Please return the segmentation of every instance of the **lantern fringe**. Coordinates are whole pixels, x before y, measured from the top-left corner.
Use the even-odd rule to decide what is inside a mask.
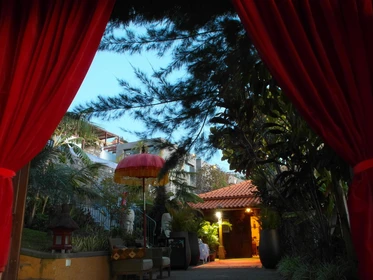
[[[166,185],[169,181],[168,175],[166,175],[160,180],[157,179],[158,172],[155,177],[151,178],[150,179],[148,175],[147,177],[149,178],[134,176],[129,176],[125,174],[123,174],[120,170],[115,172],[114,176],[114,180],[116,183],[133,186],[142,186],[143,181],[142,178],[145,178],[145,184],[148,185],[158,186],[162,186]]]

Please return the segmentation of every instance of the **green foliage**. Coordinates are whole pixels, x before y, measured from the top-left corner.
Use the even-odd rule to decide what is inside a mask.
[[[202,217],[198,216],[194,216],[194,217],[190,219],[187,221],[188,225],[188,231],[191,232],[198,233],[202,226],[203,221],[204,221]]]
[[[166,203],[169,198],[169,196],[166,192],[166,188],[163,186],[159,187],[155,187],[153,190],[154,202],[152,207],[150,211],[149,212],[149,216],[156,221],[156,230],[155,234],[158,236],[162,235],[161,234],[161,227],[162,223],[161,222],[163,213],[166,213]]]
[[[347,261],[339,259],[337,259],[333,262],[325,263],[319,263],[315,270],[315,280],[340,280],[353,279],[352,277],[350,278],[349,276],[354,269],[353,265]]]
[[[218,236],[219,230],[219,223],[212,223],[208,221],[202,221],[204,222],[200,223],[200,228],[198,232],[198,235],[202,240],[205,243],[209,246],[210,251],[216,251],[216,250],[220,243],[219,242],[219,234]],[[232,224],[228,223],[230,222],[223,221],[222,224],[227,226],[231,229],[232,228]]]
[[[309,280],[341,280],[348,279],[349,272],[352,267],[348,262],[344,260],[339,258],[335,260],[330,262],[310,261],[307,256],[300,257],[298,256],[291,256],[287,255],[282,258],[277,266],[277,270],[285,279],[290,280],[296,280],[300,279]]]
[[[100,95],[96,100],[77,107],[75,111],[90,117],[94,116],[106,119],[117,119],[129,114],[145,123],[147,128],[146,132],[136,132],[140,139],[151,138],[154,133],[163,132],[172,143],[176,143],[178,156],[185,156],[193,147],[197,153],[202,152],[207,156],[215,151],[208,141],[208,131],[204,127],[213,123],[213,118],[227,107],[225,103],[234,94],[249,95],[247,86],[250,78],[256,76],[247,73],[258,66],[259,58],[230,4],[221,5],[211,13],[201,12],[196,16],[192,16],[181,11],[190,9],[190,3],[180,3],[177,8],[168,8],[162,11],[155,9],[160,12],[159,16],[146,19],[143,14],[132,14],[136,20],[135,25],[129,26],[128,21],[111,23],[105,34],[100,46],[101,50],[134,53],[151,50],[161,56],[166,53],[171,54],[173,61],[163,69],[154,69],[154,74],[150,77],[138,69],[133,69],[142,86],[137,88],[127,80],[118,80],[123,89],[118,96],[107,98]],[[181,69],[187,71],[189,75],[184,75],[179,79],[168,80],[170,74],[176,73]],[[178,129],[183,129],[187,132],[179,139],[175,138]],[[143,32],[131,30],[132,26],[147,30]],[[135,9],[144,10],[135,5]],[[161,24],[155,19],[163,20]],[[196,2],[197,6],[203,5]]]
[[[109,249],[108,240],[109,235],[105,232],[95,232],[97,233],[85,236],[76,235],[78,236],[73,235],[72,238],[73,252],[78,252],[99,251],[106,251]]]
[[[100,251],[104,251],[108,250],[108,239],[110,235],[110,232],[105,230],[101,227],[98,226],[94,223],[92,224],[90,215],[87,215],[83,212],[81,212],[82,216],[81,222],[87,222],[77,230],[73,232],[72,240],[73,250],[75,252]]]
[[[201,226],[202,218],[202,213],[198,210],[194,209],[187,205],[183,206],[177,205],[167,204],[166,208],[168,212],[171,215],[172,219],[170,222],[169,227],[171,231],[179,232],[180,231],[195,232],[197,233]]]
[[[100,193],[100,197],[98,200],[100,205],[104,207],[108,212],[109,217],[107,219],[120,221],[121,217],[123,217],[124,212],[127,210],[125,206],[123,206],[118,203],[118,199],[122,196],[125,191],[127,191],[126,201],[127,201],[126,205],[130,205],[134,202],[137,202],[137,193],[129,192],[125,186],[115,183],[112,175],[101,177],[100,185],[98,188]],[[142,188],[137,188],[138,191]],[[101,214],[107,214],[105,212]]]
[[[93,139],[98,140],[97,136],[93,133],[93,126],[73,113],[67,113],[60,123],[52,136],[52,141],[31,161],[27,199],[26,212],[26,226],[36,228],[40,228],[38,220],[34,221],[36,214],[45,214],[49,205],[58,205],[62,203],[72,203],[83,198],[97,199],[99,195],[96,188],[98,179],[99,171],[105,166],[98,163],[92,163],[86,154],[77,144],[82,144],[83,139],[87,145]]]
[[[207,192],[218,189],[228,186],[228,177],[229,175],[218,168],[217,166],[213,165],[204,165],[201,169],[197,171],[196,178],[196,192],[198,193],[202,193]]]
[[[52,237],[50,233],[45,232],[26,228],[24,228],[22,234],[21,247],[23,248],[32,249],[38,251],[49,251],[52,245]]]
[[[60,159],[62,159],[62,162],[68,162],[72,164],[75,162],[74,156],[72,154],[71,150],[72,148],[76,156],[86,164],[92,163],[82,148],[89,146],[94,147],[98,147],[100,142],[98,137],[96,131],[95,127],[88,121],[81,116],[72,112],[67,112],[55,130],[52,136],[53,141],[53,147],[56,148],[58,147],[60,151]]]
[[[263,229],[276,229],[279,227],[281,220],[279,213],[275,210],[268,207],[260,207],[260,213],[256,216],[256,220],[257,220],[262,230]]]
[[[73,207],[70,213],[71,218],[78,224],[80,233],[81,232],[88,232],[93,231],[94,228],[98,228],[97,224],[96,223],[91,215],[89,211],[86,210],[79,207]]]
[[[154,133],[163,132],[171,142],[178,144],[178,148],[165,165],[171,170],[194,147],[197,153],[209,154],[214,148],[223,150],[223,159],[227,159],[232,170],[244,173],[249,178],[253,178],[263,204],[275,208],[281,213],[291,213],[283,220],[279,229],[284,238],[283,249],[290,253],[312,252],[311,259],[322,259],[325,263],[344,253],[345,248],[340,241],[344,238],[347,245],[346,234],[341,233],[341,219],[336,219],[334,184],[345,185],[351,179],[348,165],[343,161],[314,133],[282,92],[260,59],[232,8],[224,1],[223,5],[212,5],[210,9],[195,9],[192,14],[189,9],[195,5],[205,6],[205,2],[179,2],[171,7],[154,7],[154,16],[149,6],[131,2],[117,5],[131,12],[122,16],[116,11],[101,43],[101,49],[118,52],[139,53],[150,50],[161,56],[167,52],[171,53],[172,61],[162,69],[155,69],[152,76],[145,75],[139,68],[134,71],[143,86],[136,87],[128,81],[118,80],[123,89],[117,97],[101,97],[77,108],[80,113],[105,119],[120,118],[129,113],[146,124],[146,132],[136,134],[141,138],[148,138]],[[168,77],[181,69],[188,73],[178,79],[172,75],[172,83]],[[132,31],[128,24],[131,20],[145,32]],[[185,136],[175,140],[176,128],[185,129]],[[181,188],[177,196],[186,198],[184,202],[190,199],[190,194]],[[299,277],[303,277],[302,270],[307,275],[307,269],[299,270]],[[206,125],[211,126],[210,131],[205,130]]]
[[[170,180],[171,184],[175,187],[175,193],[173,193],[173,198],[171,202],[171,204],[177,205],[181,205],[187,207],[189,202],[190,203],[195,203],[204,201],[195,193],[196,187],[190,185],[185,182],[185,177],[188,173],[183,170],[175,169],[177,170],[172,170],[170,173]]]
[[[176,232],[185,231],[189,231],[189,224],[190,226],[189,220],[193,219],[194,217],[193,210],[189,207],[185,207],[177,209],[169,207],[167,207],[168,211],[172,217],[172,219],[170,222],[169,226],[171,231]]]
[[[303,267],[303,262],[301,258],[299,257],[292,257],[287,255],[283,257],[282,257],[278,265],[277,266],[277,271],[286,279],[293,279],[293,276],[296,270],[297,271],[302,265]]]
[[[128,233],[127,231],[120,227],[112,227],[110,233],[110,237],[116,238],[117,237],[122,239],[124,243],[125,246],[130,247],[135,247],[137,242],[135,241],[142,238],[143,234],[142,229],[139,228],[135,229],[134,229],[133,233]]]
[[[33,229],[39,231],[46,232],[49,230],[48,227],[50,223],[50,221],[49,216],[45,214],[37,213],[34,218],[32,225],[31,224],[30,229]]]
[[[198,230],[198,235],[202,240],[205,243],[209,246],[210,251],[216,251],[217,247],[218,245],[219,247],[219,240],[218,233],[219,227],[218,223],[210,223],[209,221],[205,221],[201,223],[201,227],[199,231]]]

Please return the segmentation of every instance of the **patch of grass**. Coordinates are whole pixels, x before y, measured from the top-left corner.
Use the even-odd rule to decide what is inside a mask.
[[[32,229],[25,228],[24,227],[22,236],[21,247],[24,248],[31,249],[39,251],[48,251],[52,245],[52,236],[46,232],[37,231]]]

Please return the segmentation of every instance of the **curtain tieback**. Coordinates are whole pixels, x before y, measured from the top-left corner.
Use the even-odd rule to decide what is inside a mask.
[[[353,169],[353,173],[356,174],[360,173],[368,169],[373,168],[373,158],[371,159],[365,160],[357,164]]]
[[[0,177],[9,178],[10,178],[14,177],[16,173],[12,170],[5,168],[0,168]]]

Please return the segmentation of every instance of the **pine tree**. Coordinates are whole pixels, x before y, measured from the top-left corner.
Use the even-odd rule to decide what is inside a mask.
[[[203,9],[194,9],[193,15],[187,12],[198,3],[190,3],[166,9],[160,14],[154,13],[153,17],[134,5],[133,16],[121,18],[114,16],[99,49],[107,51],[138,53],[151,50],[162,56],[171,52],[172,61],[168,66],[161,69],[154,69],[154,73],[150,76],[135,68],[136,77],[142,82],[142,87],[135,87],[125,80],[119,81],[123,89],[122,93],[115,97],[106,97],[100,96],[95,100],[79,106],[75,110],[90,117],[97,117],[108,120],[120,118],[129,113],[136,119],[143,121],[148,130],[138,134],[139,139],[151,138],[157,131],[166,134],[168,143],[177,143],[178,149],[169,162],[173,163],[168,167],[175,167],[178,160],[193,149],[198,153],[203,153],[207,159],[216,151],[209,141],[209,127],[214,125],[214,118],[231,106],[232,96],[246,107],[246,100],[254,91],[263,90],[271,78],[259,58],[230,4],[205,13]],[[186,71],[187,75],[175,81],[170,81],[170,75],[180,70]],[[133,24],[146,27],[145,34],[139,34],[130,29]],[[185,130],[184,136],[179,139],[175,139],[175,131]]]

